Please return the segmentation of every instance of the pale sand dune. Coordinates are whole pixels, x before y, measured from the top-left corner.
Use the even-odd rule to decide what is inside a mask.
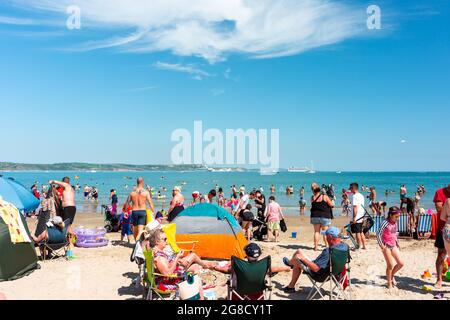
[[[119,233],[108,234],[110,243],[107,247],[92,249],[74,248],[75,260],[69,261],[62,259],[56,261],[40,262],[41,269],[24,278],[11,282],[0,282],[0,293],[4,293],[8,299],[139,299],[141,293],[131,282],[137,275],[137,266],[129,260],[131,249],[118,243],[120,237]],[[428,292],[421,289],[424,284],[432,285],[434,279],[422,280],[419,275],[428,268],[433,273],[436,251],[431,240],[425,241],[401,240],[402,256],[406,264],[397,277],[398,289],[388,290],[384,287],[385,262],[375,240],[369,240],[367,251],[354,252],[351,271],[353,299],[432,299],[437,292]],[[287,220],[289,231],[282,235],[281,243],[260,243],[264,254],[270,254],[274,265],[281,265],[283,256],[291,256],[296,248],[304,249],[308,257],[314,258],[319,254],[312,251],[312,228],[308,218],[299,218],[291,217]],[[309,279],[302,275],[297,287],[298,293],[286,295],[280,289],[289,283],[290,273],[277,274],[273,279],[273,299],[305,299],[310,287]],[[208,284],[213,283],[217,285],[216,291],[218,297],[225,297],[226,293],[225,281],[227,276],[216,273],[208,272],[202,275]],[[103,226],[103,220],[101,214],[79,214],[76,218],[76,224],[88,227]],[[337,226],[341,227],[346,223],[345,219],[339,218],[334,221]],[[446,282],[442,291],[450,295],[450,283]],[[292,231],[298,231],[297,239],[290,238]],[[35,220],[29,220],[30,229],[34,229]]]

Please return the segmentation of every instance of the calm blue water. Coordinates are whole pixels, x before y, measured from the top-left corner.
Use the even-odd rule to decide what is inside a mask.
[[[161,192],[167,196],[167,201],[155,201],[156,206],[160,208],[167,208],[173,185],[183,186],[183,193],[189,203],[193,191],[198,191],[206,193],[217,185],[223,188],[228,197],[230,193],[230,186],[234,184],[238,187],[245,184],[247,190],[263,187],[265,195],[269,197],[271,184],[275,185],[277,191],[276,196],[278,202],[291,214],[297,214],[300,187],[305,186],[305,198],[309,201],[311,195],[310,186],[312,182],[334,184],[338,200],[336,204],[340,204],[340,190],[355,181],[361,185],[375,186],[378,193],[378,200],[384,200],[388,202],[388,206],[400,204],[398,192],[400,185],[405,184],[408,190],[408,196],[413,197],[418,185],[422,184],[426,187],[427,192],[422,199],[421,206],[427,208],[433,207],[432,200],[436,189],[446,186],[450,183],[450,172],[440,173],[406,173],[373,173],[367,172],[349,173],[319,172],[315,174],[286,172],[273,176],[262,176],[256,172],[205,172],[197,171],[193,172],[52,172],[3,172],[3,177],[12,177],[28,187],[37,182],[41,184],[47,184],[50,179],[60,179],[64,176],[69,176],[73,185],[77,183],[82,187],[85,183],[90,186],[97,186],[99,193],[99,204],[107,204],[110,189],[117,189],[120,203],[124,202],[138,176],[144,177],[146,183],[157,190],[166,187],[168,192]],[[100,210],[100,206],[93,206],[92,201],[85,201],[81,190],[76,196],[78,211]],[[291,196],[285,196],[285,188],[291,184],[296,192]],[[385,190],[390,190],[394,192],[385,198]],[[79,180],[74,180],[74,176],[78,176]]]

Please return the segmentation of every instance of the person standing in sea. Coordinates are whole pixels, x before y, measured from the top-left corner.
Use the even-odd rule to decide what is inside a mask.
[[[89,198],[89,197],[91,190],[89,186],[87,185],[85,185],[83,189],[85,201],[86,200],[90,199]]]
[[[184,197],[181,193],[181,188],[177,186],[175,186],[172,191],[172,195],[173,197],[170,203],[170,206],[168,212],[168,221],[170,222],[174,220],[178,214],[184,210]],[[215,189],[214,192],[215,194]]]
[[[132,214],[133,228],[133,234],[136,241],[139,238],[146,224],[147,212],[147,204],[154,215],[155,211],[154,207],[150,192],[145,189],[144,179],[140,176],[137,180],[137,185],[129,195],[126,202],[126,207],[131,203]]]
[[[69,220],[68,234],[70,239],[69,244],[69,249],[66,254],[69,259],[74,257],[72,252],[73,224],[75,217],[76,213],[75,198],[75,192],[70,183],[70,177],[63,177],[62,181],[52,180],[49,181],[50,186],[55,184],[59,186],[62,190],[62,209],[61,216],[63,221]]]

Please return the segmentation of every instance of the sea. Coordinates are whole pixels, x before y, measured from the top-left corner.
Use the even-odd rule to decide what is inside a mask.
[[[61,180],[65,176],[70,177],[72,185],[79,184],[81,188],[76,194],[77,212],[101,212],[101,204],[110,204],[109,195],[111,189],[116,189],[119,199],[119,203],[123,203],[135,184],[138,177],[143,177],[146,184],[154,189],[154,197],[158,191],[167,198],[154,200],[156,209],[168,209],[173,186],[180,186],[187,203],[191,202],[193,192],[198,191],[203,194],[217,187],[222,187],[227,197],[231,195],[231,186],[235,184],[237,188],[244,185],[247,191],[261,188],[267,199],[271,195],[270,190],[271,185],[275,186],[276,191],[274,195],[277,201],[282,207],[286,215],[298,215],[299,211],[300,187],[305,187],[305,199],[309,205],[311,194],[310,186],[314,182],[321,184],[334,184],[337,199],[336,204],[340,205],[340,196],[342,188],[348,188],[350,183],[358,182],[360,186],[376,187],[378,201],[386,201],[388,206],[399,205],[400,200],[399,191],[401,185],[405,185],[408,191],[408,196],[413,197],[419,185],[425,185],[426,191],[421,200],[420,206],[426,209],[434,208],[433,199],[435,191],[450,184],[450,172],[318,172],[314,173],[290,172],[281,172],[275,175],[262,175],[258,172],[220,172],[198,171],[162,171],[140,172],[63,172],[59,171],[47,172],[40,171],[8,172],[0,172],[3,177],[11,177],[29,188],[36,183],[40,186],[48,184],[49,179]],[[98,202],[91,200],[85,200],[82,191],[83,185],[96,186],[99,192]],[[286,186],[291,186],[295,189],[293,195],[286,195]]]

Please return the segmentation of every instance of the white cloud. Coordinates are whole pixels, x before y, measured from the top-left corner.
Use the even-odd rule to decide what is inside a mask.
[[[113,37],[97,42],[92,41],[80,47],[84,50],[89,50],[107,47],[119,47],[123,50],[137,52],[169,51],[176,55],[201,57],[212,63],[225,60],[228,55],[233,53],[244,54],[253,58],[266,58],[293,55],[322,46],[336,43],[361,35],[364,30],[366,16],[364,6],[358,7],[336,0],[240,0],[136,0],[132,1],[116,0],[12,0],[15,5],[21,5],[28,10],[34,8],[42,14],[42,10],[60,14],[64,21],[67,17],[65,10],[69,5],[78,5],[81,10],[81,24],[90,26],[88,32],[97,29],[115,32]],[[137,31],[131,36],[122,36],[130,33],[130,29]]]
[[[153,66],[158,69],[186,73],[191,74],[193,79],[197,80],[201,80],[206,77],[209,77],[210,75],[209,73],[205,71],[198,68],[192,64],[183,65],[178,63],[176,64],[167,63],[158,61]]]
[[[125,91],[127,92],[141,92],[146,91],[153,90],[157,88],[157,86],[148,86],[146,87],[133,88],[131,89]]]
[[[19,25],[33,25],[37,23],[34,20],[25,18],[20,18],[4,16],[0,16],[0,24]]]

